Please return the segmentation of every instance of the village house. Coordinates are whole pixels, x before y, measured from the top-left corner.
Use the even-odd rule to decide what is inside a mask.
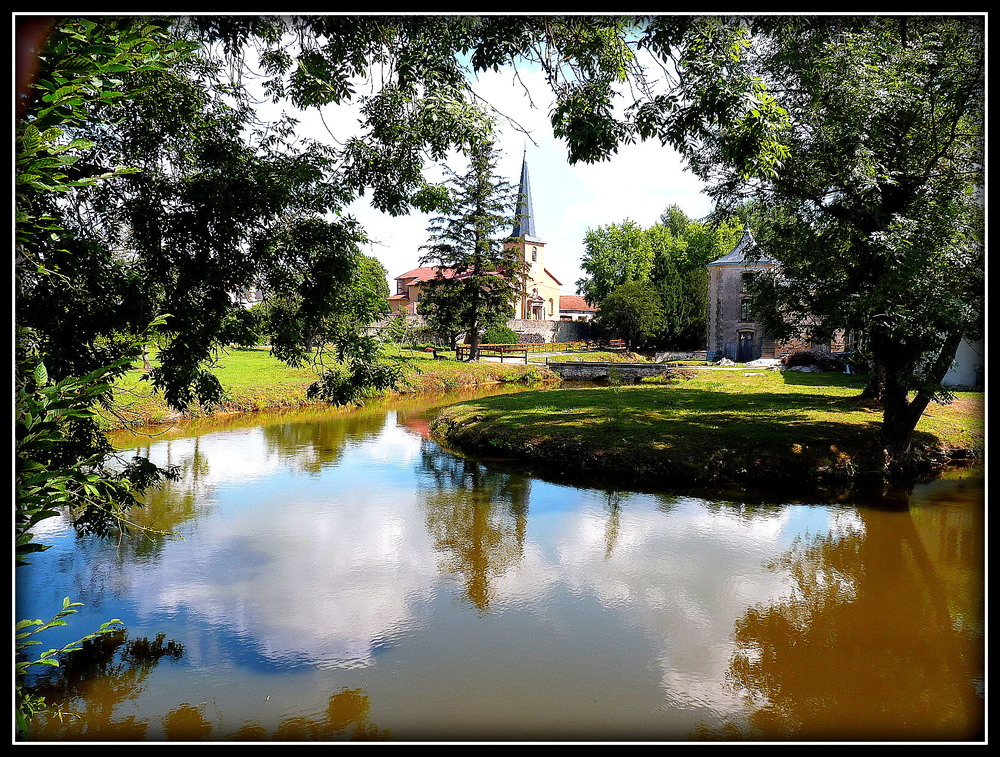
[[[522,296],[512,305],[511,319],[562,321],[560,290],[561,283],[545,266],[545,242],[536,234],[526,156],[522,162],[516,220],[506,245],[518,247],[520,255],[527,265],[527,273]],[[392,312],[420,315],[419,307],[427,283],[437,276],[439,269],[435,267],[423,267],[413,269],[396,277],[396,292],[387,299]],[[443,275],[448,278],[453,273],[444,269]]]
[[[597,308],[589,304],[583,297],[576,295],[564,295],[559,298],[559,306],[560,320],[565,321],[589,321],[593,319],[597,312]]]
[[[730,253],[708,264],[709,272],[709,321],[706,358],[710,363],[725,358],[738,362],[747,362],[761,358],[780,358],[796,350],[810,349],[823,351],[840,352],[850,348],[850,340],[842,331],[838,331],[830,343],[815,343],[803,340],[778,341],[768,336],[754,318],[747,286],[752,276],[759,272],[773,268],[777,263],[756,247],[756,242],[751,232],[746,230],[742,238]],[[984,343],[963,340],[951,369],[942,382],[946,386],[980,387],[984,385],[985,367]]]
[[[754,317],[748,286],[754,274],[774,268],[776,262],[758,249],[752,233],[747,229],[738,243],[730,253],[708,264],[709,274],[709,304],[707,358],[711,363],[725,357],[736,362],[747,362],[762,358],[779,358],[796,350],[811,349],[826,351],[843,351],[845,347],[844,335],[840,331],[832,343],[817,343],[796,339],[780,342],[768,336]]]

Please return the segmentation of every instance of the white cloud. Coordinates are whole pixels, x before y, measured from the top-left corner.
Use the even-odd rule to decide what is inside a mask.
[[[691,217],[700,217],[711,211],[711,202],[701,193],[702,185],[692,174],[684,170],[677,153],[654,142],[622,146],[610,160],[597,164],[568,165],[565,144],[554,137],[547,117],[552,97],[538,70],[524,69],[516,80],[510,70],[483,72],[473,86],[479,96],[530,134],[530,139],[501,118],[498,145],[504,153],[498,170],[515,184],[519,177],[522,157],[526,152],[531,182],[537,233],[546,242],[547,266],[563,284],[563,294],[575,294],[575,281],[582,276],[580,265],[584,235],[588,229],[631,219],[644,226],[652,225],[667,206],[676,203]],[[418,265],[421,245],[427,242],[428,215],[416,213],[402,217],[392,217],[373,209],[363,197],[349,208],[349,212],[364,225],[373,243],[365,252],[377,258],[387,270],[389,280]],[[300,133],[320,139],[331,139],[327,127],[340,139],[357,129],[356,110],[347,108],[324,109],[322,121],[316,114],[303,114]],[[450,166],[459,173],[467,167],[459,160]]]

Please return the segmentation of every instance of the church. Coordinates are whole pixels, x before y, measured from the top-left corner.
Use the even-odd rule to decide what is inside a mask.
[[[527,264],[527,276],[523,295],[513,304],[511,319],[560,321],[560,292],[561,282],[547,269],[545,261],[545,242],[537,235],[526,155],[522,162],[519,189],[519,198],[515,217],[516,221],[512,228],[507,245],[517,245],[522,258]],[[388,298],[390,309],[394,312],[418,315],[424,289],[428,282],[438,275],[438,267],[422,267],[413,269],[396,277],[396,292]],[[448,277],[448,270],[442,273]]]

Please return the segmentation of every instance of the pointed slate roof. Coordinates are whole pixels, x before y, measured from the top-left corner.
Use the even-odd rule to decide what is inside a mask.
[[[740,240],[730,253],[708,264],[709,267],[716,266],[773,265],[777,262],[767,256],[759,247],[749,228],[746,228]]]
[[[519,196],[516,209],[515,223],[510,236],[514,238],[522,237],[527,241],[541,243],[541,239],[537,237],[534,222],[534,217],[526,155],[525,150],[521,172],[519,190]]]

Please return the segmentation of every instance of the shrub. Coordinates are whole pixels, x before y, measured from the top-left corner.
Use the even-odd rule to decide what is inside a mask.
[[[845,362],[839,357],[831,353],[818,350],[801,350],[792,353],[782,358],[781,363],[787,367],[814,366],[821,371],[832,372],[844,372]]]
[[[505,325],[492,325],[485,330],[483,337],[483,344],[515,344],[519,343],[520,339],[517,333]]]

